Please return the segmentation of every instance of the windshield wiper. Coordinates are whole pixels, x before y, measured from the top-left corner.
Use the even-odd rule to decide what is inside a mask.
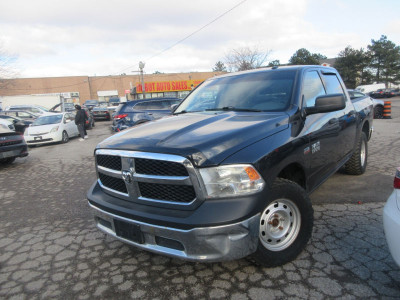
[[[251,109],[242,108],[238,108],[231,106],[225,106],[227,107],[218,108],[206,109],[206,111],[233,111],[254,112],[260,112],[263,110]]]
[[[203,112],[205,110],[190,111],[182,110],[184,111],[177,112],[173,114],[175,115],[187,113],[199,112]]]
[[[187,113],[187,111],[185,110],[183,110],[179,112],[175,112],[173,113],[174,115],[183,114]]]

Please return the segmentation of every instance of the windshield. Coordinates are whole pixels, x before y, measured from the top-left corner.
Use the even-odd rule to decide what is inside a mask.
[[[87,100],[86,102],[85,100],[85,105],[97,105],[98,103],[98,101],[96,100]]]
[[[55,115],[43,116],[36,119],[32,124],[32,126],[36,126],[53,124],[57,124],[61,122],[63,117],[63,115],[59,114],[61,115]]]
[[[270,71],[242,74],[218,78],[213,79],[206,81],[189,95],[178,108],[174,113],[179,113],[199,111],[226,110],[249,111],[284,111],[289,106],[291,98],[294,80],[296,72],[295,70],[287,70],[279,71],[272,70]]]

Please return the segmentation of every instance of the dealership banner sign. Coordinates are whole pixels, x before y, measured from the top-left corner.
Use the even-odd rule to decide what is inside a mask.
[[[171,81],[149,82],[145,82],[145,92],[163,92],[184,91],[189,91],[194,88],[202,82],[205,80],[181,80],[179,81]],[[136,92],[138,93],[142,93],[142,87],[141,83],[136,83]]]

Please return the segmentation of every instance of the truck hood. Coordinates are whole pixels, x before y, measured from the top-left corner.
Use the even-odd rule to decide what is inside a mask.
[[[162,153],[180,155],[188,158],[197,166],[217,165],[234,153],[260,140],[268,137],[288,127],[288,115],[284,113],[246,112],[203,112],[199,113],[189,113],[169,116],[133,127],[109,137],[98,145],[96,149],[113,149]]]

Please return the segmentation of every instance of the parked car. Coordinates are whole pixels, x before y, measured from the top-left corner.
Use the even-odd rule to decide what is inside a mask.
[[[182,100],[178,98],[153,98],[151,99],[145,99],[125,102],[120,104],[117,108],[113,115],[113,120],[112,131],[117,132],[141,123],[161,118],[172,113],[172,105],[179,104]]]
[[[384,98],[385,96],[385,89],[379,89],[375,91],[374,91],[369,94],[372,98]]]
[[[27,145],[22,135],[11,130],[7,126],[0,122],[0,164],[9,164],[13,162],[16,158],[20,157],[24,157],[28,155]]]
[[[81,108],[85,111],[87,118],[87,119],[85,123],[85,129],[93,129],[91,128],[95,127],[95,121],[92,110],[85,108]]]
[[[8,120],[2,119],[0,119],[0,124],[4,126],[13,131],[15,131],[15,127],[13,123]]]
[[[47,115],[40,117],[33,122],[30,127],[25,130],[24,136],[26,141],[28,145],[33,145],[50,143],[59,142],[65,143],[69,141],[70,137],[78,136],[79,135],[77,127],[74,121],[75,117],[73,113],[55,113],[51,115]]]
[[[12,105],[5,109],[8,110],[13,110],[26,111],[31,112],[37,115],[41,115],[49,113],[49,111],[47,108],[37,105]]]
[[[1,114],[9,116],[12,116],[17,117],[24,120],[33,121],[37,119],[40,115],[32,113],[33,112],[18,110],[9,110],[7,111],[1,111]]]
[[[383,212],[383,222],[385,235],[389,248],[391,254],[395,262],[400,266],[400,240],[399,236],[400,228],[400,167],[397,168],[394,180],[394,189],[392,193],[389,197],[384,207]]]
[[[113,97],[109,99],[108,106],[112,106],[117,107],[120,103],[120,98],[116,97]]]
[[[383,100],[373,99],[375,98],[369,97],[372,99],[374,111],[374,118],[377,119],[381,119],[383,118],[384,102]],[[356,90],[354,90],[348,89],[349,97],[350,95],[351,100],[362,97],[367,97],[369,96]]]
[[[400,92],[400,90],[399,89],[389,88],[390,89],[386,89],[384,93],[384,98],[391,98],[397,96],[399,96]]]
[[[251,260],[264,267],[276,267],[294,260],[305,248],[313,232],[314,214],[309,194],[343,166],[347,174],[360,175],[366,171],[368,159],[368,143],[373,129],[373,105],[369,96],[351,101],[338,72],[333,68],[318,66],[276,67],[226,74],[207,79],[183,100],[170,116],[152,121],[114,135],[97,145],[94,152],[97,179],[87,194],[97,228],[121,241],[145,250],[202,263],[237,259],[252,255]]]
[[[83,105],[86,108],[90,110],[94,108],[94,107],[99,105],[99,101],[97,100],[86,100]]]
[[[92,110],[94,120],[110,120],[111,118],[111,116],[108,107],[107,102],[99,102],[99,105],[94,107]]]
[[[32,121],[29,121],[21,119],[20,118],[11,116],[5,115],[0,114],[0,119],[2,119],[6,120],[10,122],[14,125],[15,129],[15,131],[20,133],[24,133],[25,129],[31,124],[32,124]]]

